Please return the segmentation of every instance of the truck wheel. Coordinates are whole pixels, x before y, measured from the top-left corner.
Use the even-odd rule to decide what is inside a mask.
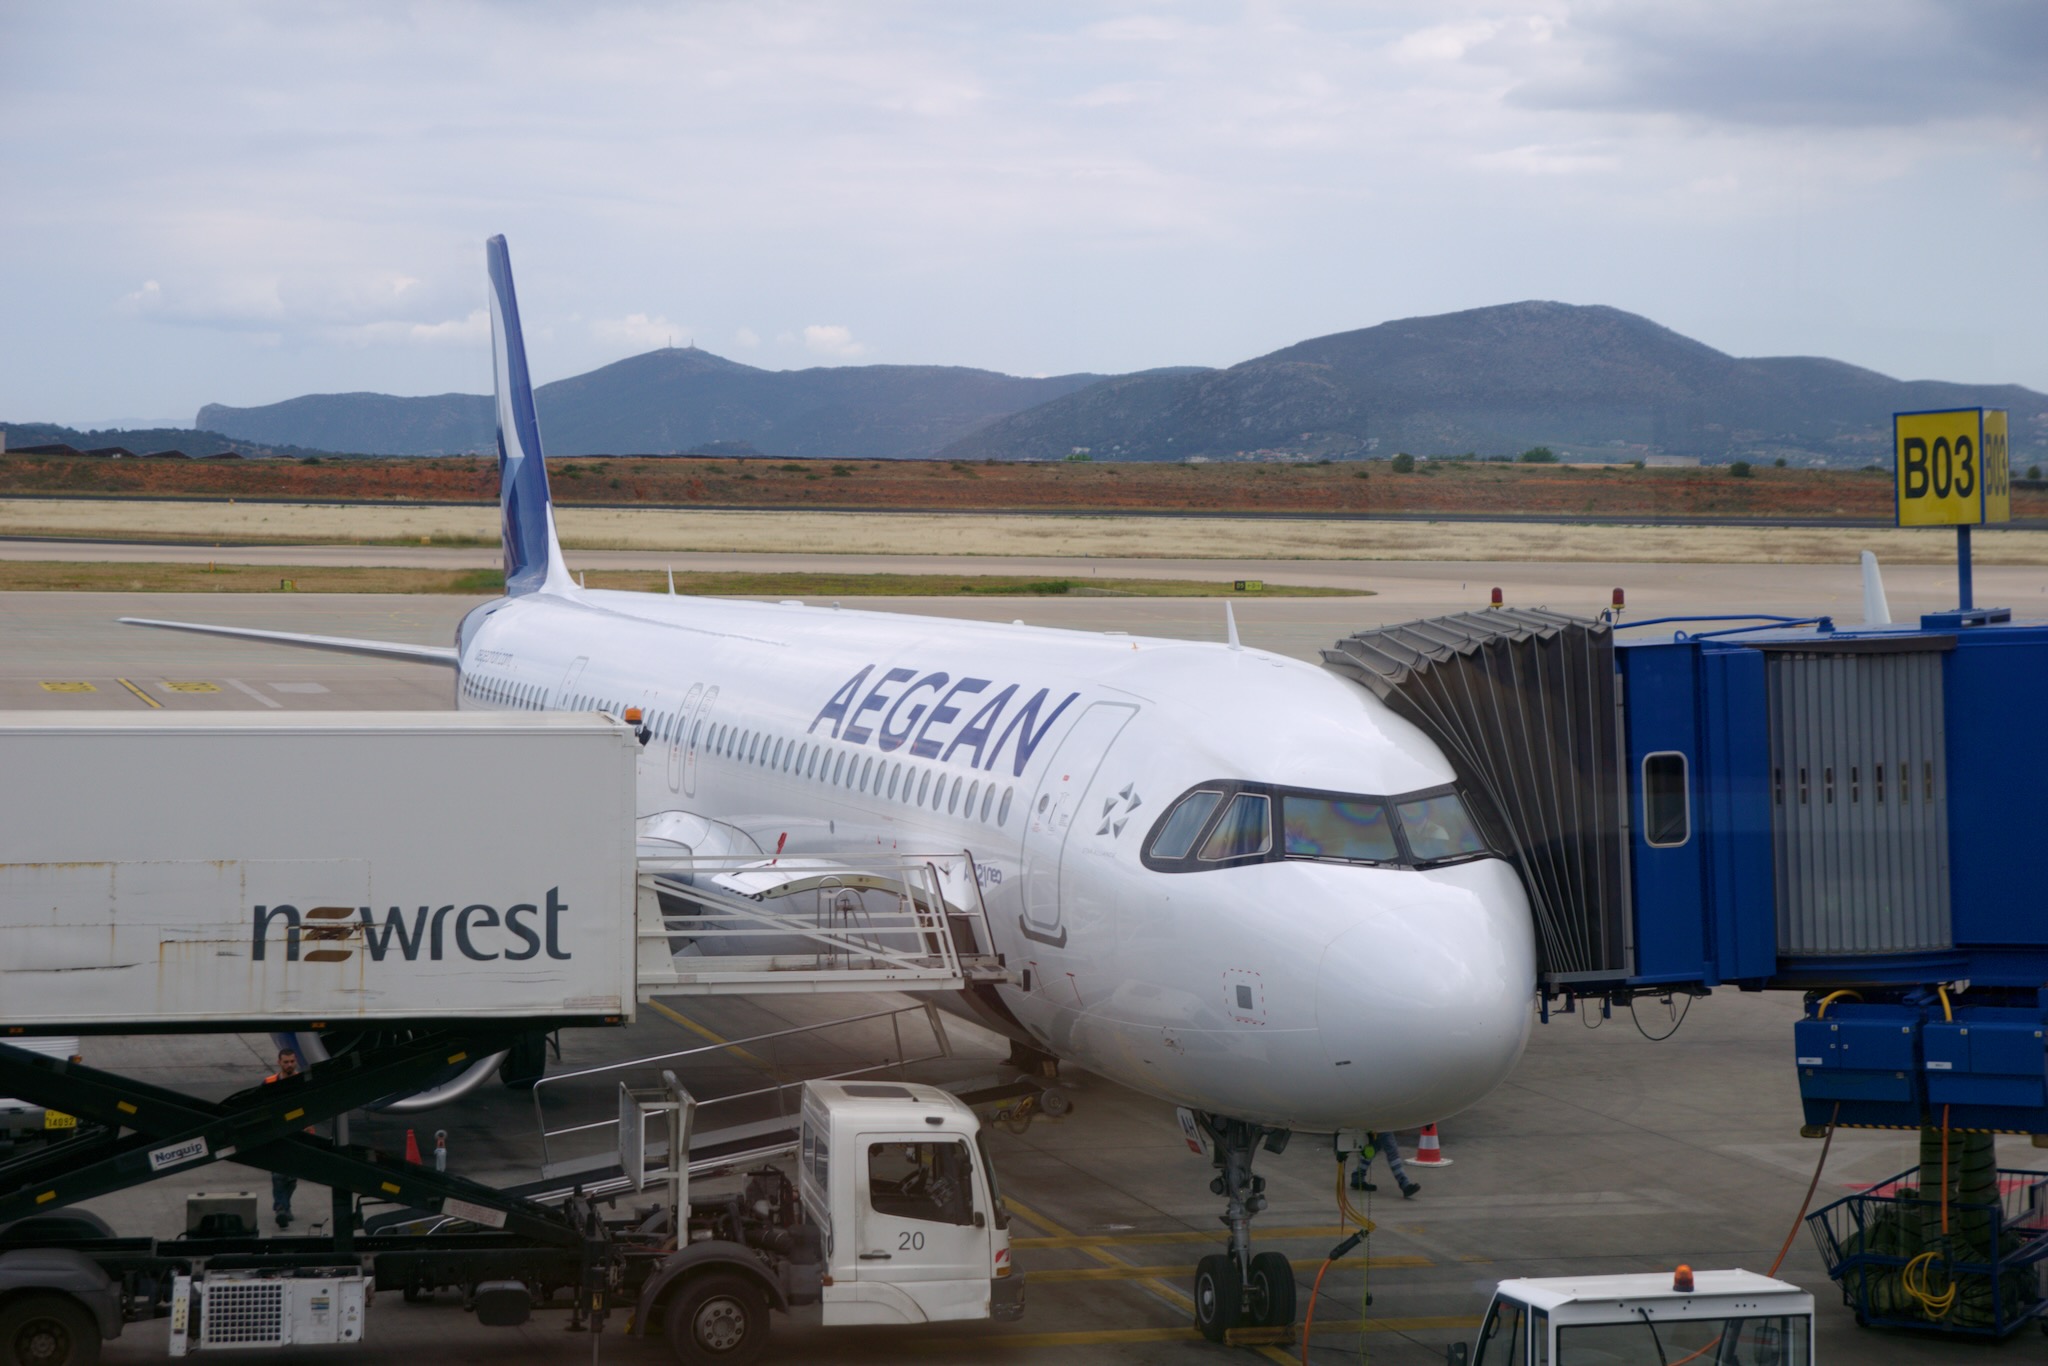
[[[505,1060],[499,1067],[498,1076],[503,1085],[509,1089],[530,1090],[545,1074],[547,1058],[547,1035],[543,1032],[530,1032],[519,1036],[507,1050]]]
[[[100,1359],[101,1338],[97,1322],[83,1306],[69,1296],[47,1293],[32,1295],[16,1301],[0,1312],[0,1360],[11,1366],[94,1366]]]
[[[1219,1254],[1202,1257],[1197,1264],[1194,1286],[1195,1325],[1204,1337],[1213,1342],[1221,1342],[1229,1330],[1238,1326],[1242,1319],[1244,1288],[1238,1261],[1234,1255]]]
[[[742,1366],[755,1360],[765,1348],[769,1330],[767,1306],[758,1287],[741,1276],[712,1276],[692,1285],[688,1283],[671,1299],[666,1318],[666,1334],[672,1353],[685,1366]]]
[[[1290,1326],[1294,1320],[1296,1304],[1296,1285],[1291,1264],[1282,1253],[1265,1252],[1254,1255],[1251,1263],[1249,1283],[1247,1287],[1251,1322],[1259,1326],[1274,1327]]]

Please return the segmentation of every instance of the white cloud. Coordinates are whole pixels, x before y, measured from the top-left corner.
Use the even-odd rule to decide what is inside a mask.
[[[813,353],[840,359],[851,359],[863,355],[867,348],[854,340],[849,328],[842,325],[811,324],[804,327],[802,336],[805,348]]]
[[[649,350],[688,341],[688,329],[669,321],[665,316],[634,313],[620,318],[592,320],[589,328],[592,338],[609,346],[626,346],[641,350]]]
[[[759,347],[762,338],[752,329],[742,325],[734,332],[733,343],[737,348],[751,350]]]
[[[465,317],[434,322],[387,320],[337,327],[330,333],[342,344],[355,347],[401,346],[451,347],[474,349],[488,345],[491,332],[487,310],[476,309]]]

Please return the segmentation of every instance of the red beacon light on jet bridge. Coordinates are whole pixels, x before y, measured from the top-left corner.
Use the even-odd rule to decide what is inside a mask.
[[[1504,596],[1503,591],[1499,586],[1491,589],[1490,606],[1496,609],[1501,608],[1504,604]]]
[[[641,709],[637,707],[627,707],[624,712],[624,721],[628,724],[636,727],[642,722],[643,714]]]
[[[1625,609],[1625,597],[1624,590],[1620,587],[1616,587],[1612,590],[1611,609],[1614,614],[1618,615]]]
[[[1673,1277],[1673,1288],[1675,1292],[1686,1293],[1691,1293],[1695,1290],[1693,1269],[1688,1265],[1680,1264],[1675,1270]]]

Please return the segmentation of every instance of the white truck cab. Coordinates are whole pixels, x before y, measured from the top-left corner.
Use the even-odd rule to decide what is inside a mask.
[[[1007,1216],[978,1118],[969,1107],[945,1090],[926,1085],[877,1081],[807,1082],[801,1116],[799,1195],[808,1221],[824,1231],[826,1272],[821,1294],[824,1324],[896,1324],[1015,1317],[1022,1309],[1023,1277],[1012,1274]]]
[[[1517,1279],[1500,1282],[1474,1347],[1455,1343],[1446,1355],[1451,1366],[1678,1366],[1813,1366],[1813,1296],[1789,1283],[1742,1270],[1693,1272],[1681,1266],[1677,1272]]]

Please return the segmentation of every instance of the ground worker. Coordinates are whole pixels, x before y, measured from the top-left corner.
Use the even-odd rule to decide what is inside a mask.
[[[1368,1132],[1366,1146],[1361,1150],[1357,1164],[1351,1176],[1352,1189],[1371,1192],[1378,1188],[1369,1179],[1369,1168],[1376,1153],[1384,1155],[1387,1167],[1396,1180],[1404,1199],[1413,1197],[1420,1189],[1419,1183],[1409,1179],[1403,1160],[1392,1133]]]
[[[297,1183],[297,1178],[273,1170],[271,1177],[273,1212],[277,1226],[281,1229],[289,1227],[292,1221],[291,1202]],[[281,1049],[277,1056],[277,1071],[264,1079],[266,1084],[274,1084],[283,1078],[297,1075],[300,1070],[299,1057],[294,1049]]]

